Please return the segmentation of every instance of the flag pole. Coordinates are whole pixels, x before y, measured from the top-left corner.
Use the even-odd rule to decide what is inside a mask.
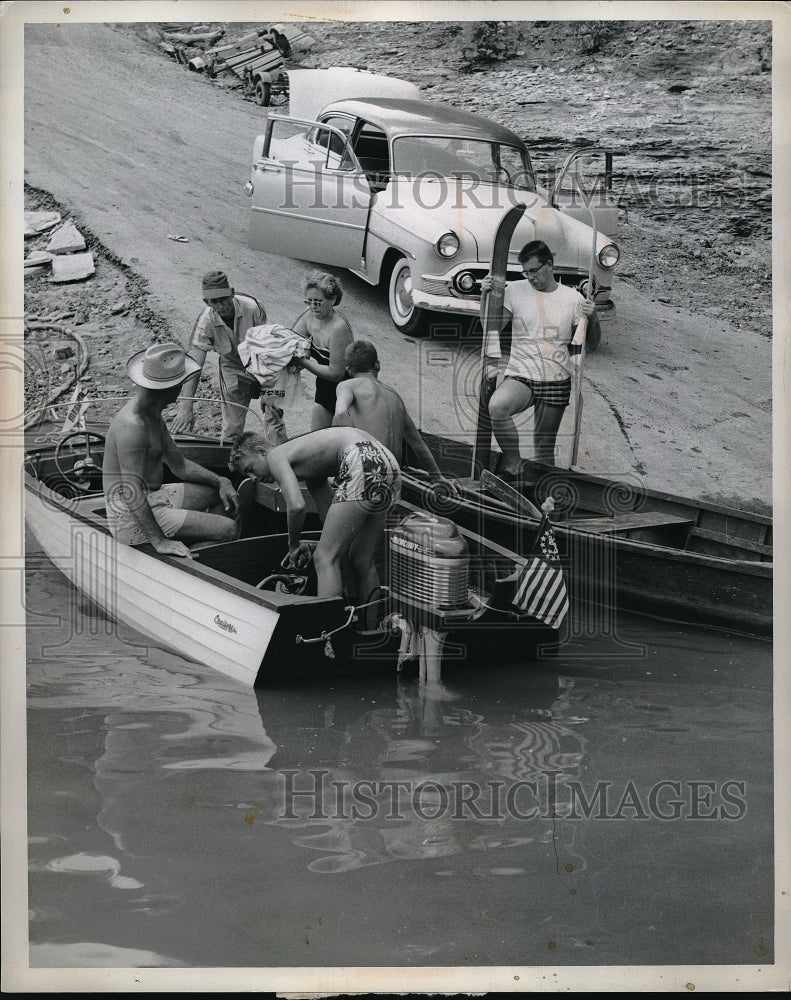
[[[526,557],[528,558],[536,553],[538,546],[543,535],[547,528],[552,526],[549,516],[554,510],[554,499],[548,496],[541,505],[541,519],[538,525],[535,536]]]

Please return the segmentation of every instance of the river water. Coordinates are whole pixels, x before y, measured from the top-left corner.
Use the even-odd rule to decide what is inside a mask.
[[[551,966],[767,964],[773,956],[772,651],[768,642],[632,617],[619,617],[617,637],[571,638],[557,658],[532,662],[451,664],[436,687],[422,689],[416,678],[389,674],[349,683],[330,676],[325,683],[254,691],[161,649],[89,608],[53,567],[38,561],[27,577],[29,931],[31,968],[134,967]]]

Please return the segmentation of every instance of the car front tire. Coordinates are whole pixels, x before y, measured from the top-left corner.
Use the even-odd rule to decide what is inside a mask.
[[[402,333],[409,336],[424,336],[429,332],[430,318],[430,312],[415,306],[412,301],[412,292],[411,270],[409,262],[405,257],[399,257],[391,271],[388,290],[388,302],[391,319],[398,330]]]

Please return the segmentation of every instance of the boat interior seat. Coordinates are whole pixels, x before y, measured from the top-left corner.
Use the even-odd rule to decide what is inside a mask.
[[[256,481],[254,491],[254,502],[270,510],[286,512],[287,507],[285,501],[279,488],[276,484]],[[306,513],[316,513],[316,507],[312,496],[305,485],[301,483],[303,497]]]
[[[693,527],[689,531],[685,546],[687,550],[700,552],[705,554],[722,555],[749,561],[764,561],[771,562],[773,558],[773,546],[749,539],[697,527]]]

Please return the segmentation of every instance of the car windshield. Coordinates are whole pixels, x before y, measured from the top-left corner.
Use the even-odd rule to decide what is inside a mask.
[[[526,190],[535,190],[535,182],[528,154],[524,149],[500,143],[463,137],[433,136],[404,136],[393,140],[393,170],[396,174],[413,176],[470,177],[483,183],[504,184]]]

